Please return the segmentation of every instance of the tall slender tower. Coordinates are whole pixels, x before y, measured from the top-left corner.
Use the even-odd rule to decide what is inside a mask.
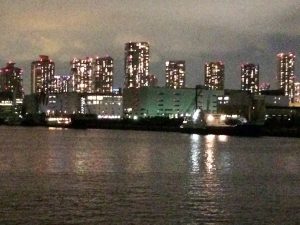
[[[296,56],[292,53],[291,52],[287,53],[281,53],[277,54],[278,64],[277,79],[279,88],[284,90],[284,92],[285,96],[289,96],[289,101],[293,102],[295,86],[294,87],[295,79],[294,73],[295,67],[295,60]]]
[[[176,60],[178,61],[167,61],[166,63],[166,67],[165,71],[166,75],[166,87],[172,88],[175,89],[184,88],[185,86],[185,61],[181,60]]]
[[[214,62],[206,63],[205,66],[205,70],[204,85],[209,88],[207,89],[214,90],[223,90],[224,88],[224,72],[225,68],[224,64],[220,61],[218,62]]]
[[[242,64],[241,67],[241,90],[248,91],[250,91],[250,93],[257,94],[259,93],[259,65],[257,65],[250,63],[246,63],[248,64]]]
[[[139,88],[145,86],[149,86],[148,82],[149,68],[149,43],[147,42],[130,42],[125,44],[125,60],[124,64],[125,70],[125,88]]]
[[[113,60],[110,56],[106,56],[101,58],[97,57],[94,60],[93,67],[94,87],[94,91],[98,93],[106,94],[110,94],[112,93],[113,81],[113,71],[114,67]]]
[[[42,93],[46,94],[54,92],[53,91],[52,84],[53,78],[54,80],[55,65],[54,63],[48,56],[44,55],[40,55],[38,60],[31,63],[31,93]]]
[[[72,83],[73,89],[74,92],[85,93],[91,93],[93,92],[92,83],[92,75],[93,59],[89,57],[85,58],[87,59],[80,59],[74,58],[71,62]]]
[[[13,94],[15,98],[19,98],[19,99],[23,98],[24,94],[23,87],[23,80],[22,78],[23,74],[23,70],[17,67],[15,67],[15,63],[13,62],[8,62],[6,66],[0,69],[0,92],[8,92]]]

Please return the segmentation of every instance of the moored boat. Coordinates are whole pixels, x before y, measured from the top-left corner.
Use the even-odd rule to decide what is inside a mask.
[[[69,127],[71,123],[71,118],[67,117],[47,117],[46,120],[46,124],[51,127]]]
[[[205,114],[199,109],[197,109],[192,117],[186,118],[181,126],[181,132],[185,133],[208,134],[224,135],[245,136],[261,136],[262,126],[250,123],[243,117],[236,115],[211,114]]]

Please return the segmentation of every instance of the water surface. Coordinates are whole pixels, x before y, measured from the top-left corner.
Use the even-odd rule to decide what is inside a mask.
[[[299,224],[300,218],[300,139],[271,137],[249,138],[209,135],[205,136],[176,133],[106,130],[65,130],[41,128],[7,127],[1,126],[0,131],[0,224],[162,224]]]

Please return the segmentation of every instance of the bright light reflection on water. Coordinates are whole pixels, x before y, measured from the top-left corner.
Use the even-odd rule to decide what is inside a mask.
[[[216,136],[214,135],[206,135],[205,138],[205,154],[206,158],[205,162],[206,168],[209,173],[213,173],[211,172],[215,169],[214,154],[214,149],[216,138]]]
[[[227,142],[228,140],[228,136],[226,135],[218,135],[218,141],[223,142]]]
[[[194,173],[199,172],[200,168],[199,166],[200,150],[200,136],[196,134],[192,134],[190,137],[191,141],[191,160],[192,172]]]

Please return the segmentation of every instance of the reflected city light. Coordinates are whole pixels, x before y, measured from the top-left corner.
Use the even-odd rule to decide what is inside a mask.
[[[150,145],[149,143],[145,141],[144,143],[139,146],[139,150],[137,151],[129,151],[127,157],[131,159],[130,160],[126,160],[125,168],[127,172],[132,173],[143,172],[147,172],[151,170],[150,167],[151,167],[150,162],[150,157],[151,159],[149,148],[150,150]],[[134,146],[131,147],[134,149]]]
[[[190,137],[191,141],[191,164],[192,168],[191,168],[193,173],[198,172],[199,172],[200,168],[199,165],[200,147],[200,136],[196,134],[192,134]]]
[[[206,135],[205,138],[208,142],[214,141],[215,137],[215,135],[211,134],[210,135]]]
[[[207,149],[206,154],[207,154],[206,167],[209,172],[211,172],[213,168],[214,161],[214,157],[212,149],[210,148],[211,149]]]
[[[57,127],[48,127],[48,130],[62,130],[67,128]]]
[[[205,154],[206,158],[205,163],[206,168],[209,173],[213,173],[211,172],[215,169],[214,154],[214,150],[215,140],[216,136],[214,135],[206,135],[205,138],[206,141],[205,146]]]
[[[227,142],[228,140],[228,136],[226,135],[218,135],[218,141],[223,142]]]
[[[192,134],[191,137],[192,141],[198,142],[200,137],[200,136],[196,134]]]
[[[87,162],[88,164],[87,158],[88,156],[86,152],[78,152],[80,151],[76,152],[75,170],[76,173],[81,174],[82,174],[87,171],[88,167]]]

